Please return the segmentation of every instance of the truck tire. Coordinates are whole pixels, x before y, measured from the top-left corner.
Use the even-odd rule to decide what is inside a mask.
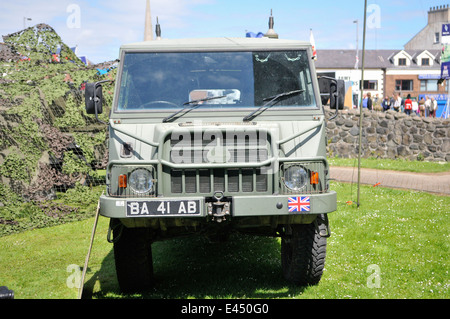
[[[116,271],[117,277],[121,291],[126,292],[137,292],[147,289],[153,285],[153,268],[150,229],[144,228],[128,228],[124,227],[117,227],[113,230],[114,242],[114,254]]]
[[[310,224],[292,225],[292,236],[283,236],[281,243],[281,256],[282,268],[284,276],[287,280],[297,285],[302,286],[315,285],[319,283],[323,272],[326,254],[326,237],[321,237],[314,222]]]

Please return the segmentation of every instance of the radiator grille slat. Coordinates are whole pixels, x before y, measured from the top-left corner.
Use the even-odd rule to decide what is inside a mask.
[[[211,177],[210,170],[202,169],[204,170],[199,170],[199,192],[202,193],[208,193],[212,192],[211,187]]]
[[[188,193],[196,193],[197,191],[197,182],[196,184],[197,179],[196,176],[197,176],[195,171],[193,170],[188,170],[184,172],[185,174],[185,192]]]
[[[170,171],[171,185],[171,192],[175,194],[187,193],[190,194],[194,193],[207,194],[217,191],[221,191],[225,193],[238,193],[269,192],[269,176],[259,169],[244,169],[234,168],[232,169],[196,169],[174,170]],[[184,188],[183,185],[183,175],[184,177]]]
[[[227,171],[228,175],[228,191],[231,192],[238,192],[240,191],[239,184],[239,169],[230,169]]]

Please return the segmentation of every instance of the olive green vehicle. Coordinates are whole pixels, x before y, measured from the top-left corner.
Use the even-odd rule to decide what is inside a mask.
[[[208,236],[211,240],[226,239],[230,232],[237,231],[258,235],[281,237],[282,270],[287,280],[300,285],[318,284],[325,264],[326,241],[330,233],[327,214],[336,210],[336,193],[329,188],[329,168],[326,157],[326,122],[310,44],[291,40],[260,38],[219,38],[212,39],[162,40],[123,45],[120,50],[120,64],[115,85],[115,94],[109,122],[109,160],[106,179],[107,191],[100,199],[100,214],[111,219],[117,276],[121,289],[125,291],[138,290],[152,285],[153,277],[151,244],[156,241],[176,237],[196,234]],[[102,110],[101,82],[86,85],[86,109],[89,114],[99,114]],[[341,82],[328,78],[331,106],[337,110],[342,107]]]

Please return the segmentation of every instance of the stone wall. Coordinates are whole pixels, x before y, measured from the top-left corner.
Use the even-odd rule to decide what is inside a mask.
[[[383,112],[363,110],[361,154],[363,158],[373,157],[395,159],[399,158],[413,160],[438,161],[450,161],[450,119],[434,118],[423,118],[414,114],[410,115],[393,111]],[[327,120],[327,150],[330,157],[354,158],[358,157],[359,141],[359,126],[360,110],[342,110],[334,120]],[[329,119],[336,111],[327,109],[325,118]]]

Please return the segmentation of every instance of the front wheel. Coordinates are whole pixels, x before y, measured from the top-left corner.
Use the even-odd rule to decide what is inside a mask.
[[[135,292],[147,289],[153,285],[153,268],[151,244],[151,238],[150,229],[146,228],[129,228],[122,226],[114,228],[114,254],[117,278],[119,283],[120,289],[124,292]]]
[[[284,276],[287,280],[297,285],[302,286],[315,285],[319,283],[324,269],[326,253],[326,237],[319,235],[319,229],[322,225],[316,227],[316,222],[309,224],[291,225],[292,233],[282,237],[281,246],[281,254],[282,268]]]

